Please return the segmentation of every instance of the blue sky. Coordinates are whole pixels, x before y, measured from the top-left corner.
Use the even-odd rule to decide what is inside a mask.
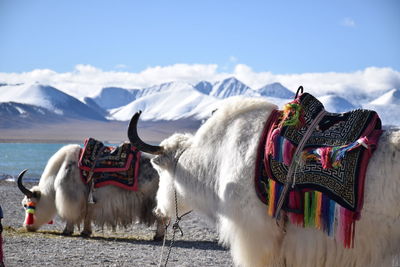
[[[400,71],[400,0],[278,1],[263,1],[207,0],[195,1],[181,0],[156,1],[110,0],[0,0],[0,73],[26,72],[38,69],[50,69],[57,72],[70,72],[79,64],[87,64],[106,71],[116,71],[139,72],[150,67],[178,64],[217,64],[219,71],[232,71],[236,64],[244,64],[259,72],[265,71],[284,74],[319,72],[350,72],[371,67],[388,67]]]

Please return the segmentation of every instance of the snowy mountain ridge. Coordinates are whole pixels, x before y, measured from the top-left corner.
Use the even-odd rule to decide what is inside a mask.
[[[49,111],[58,115],[71,118],[99,120],[105,120],[103,116],[88,106],[77,99],[51,86],[38,84],[37,82],[32,84],[7,85],[0,87],[0,103],[13,102],[37,106],[49,110]]]
[[[233,77],[217,82],[202,81],[194,85],[184,82],[169,82],[145,88],[128,89],[117,87],[105,87],[92,97],[85,97],[79,100],[51,86],[36,83],[30,84],[0,84],[0,103],[14,103],[3,106],[0,114],[3,118],[26,117],[31,112],[31,117],[39,116],[37,112],[48,112],[57,115],[53,118],[60,118],[64,117],[87,120],[115,120],[128,121],[137,110],[143,110],[142,120],[178,120],[187,118],[197,120],[201,120],[207,118],[223,99],[234,96],[241,95],[248,97],[264,97],[281,108],[284,104],[292,100],[295,93],[279,83],[268,84],[255,90]],[[320,95],[316,92],[312,92],[325,106],[329,112],[343,112],[357,108],[367,108],[377,110],[381,116],[384,124],[400,125],[400,118],[392,115],[400,111],[400,90],[391,88],[375,95],[350,92],[340,95],[330,92],[326,95]],[[16,103],[30,106],[18,106]],[[32,105],[41,109],[32,109]],[[19,110],[26,110],[23,112],[16,112]]]

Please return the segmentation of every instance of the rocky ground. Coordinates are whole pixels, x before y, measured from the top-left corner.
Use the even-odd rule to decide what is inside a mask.
[[[158,266],[162,249],[167,254],[172,234],[170,229],[164,250],[163,249],[163,242],[155,242],[151,240],[154,233],[154,228],[149,228],[139,225],[135,225],[127,229],[118,229],[114,231],[107,229],[96,229],[93,236],[89,238],[80,237],[78,229],[72,237],[66,237],[59,235],[64,227],[63,223],[59,218],[55,218],[54,224],[45,226],[36,233],[28,233],[21,227],[24,219],[24,211],[20,203],[23,196],[16,186],[14,182],[0,181],[0,204],[4,210],[3,228],[4,226],[3,237],[4,262],[6,267],[17,266],[128,266]],[[181,225],[184,235],[177,234],[175,243],[172,249],[169,261],[167,266],[233,266],[229,251],[218,244],[215,228],[198,215],[190,214],[182,220]]]

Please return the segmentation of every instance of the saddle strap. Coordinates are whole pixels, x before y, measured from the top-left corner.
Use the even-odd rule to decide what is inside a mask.
[[[322,119],[327,113],[323,108],[311,123],[306,132],[300,141],[296,149],[286,177],[286,182],[283,189],[278,201],[276,212],[275,216],[278,223],[280,216],[280,212],[286,200],[290,185],[292,184],[293,188],[295,184],[295,179],[293,179],[296,170],[299,164],[300,153],[302,152],[305,145],[307,141],[311,136],[313,132],[319,123]]]
[[[97,153],[94,160],[90,170],[89,173],[87,180],[87,183],[91,182],[93,177],[95,167],[96,167],[97,162],[101,159],[100,157],[105,149],[107,147],[103,146]]]

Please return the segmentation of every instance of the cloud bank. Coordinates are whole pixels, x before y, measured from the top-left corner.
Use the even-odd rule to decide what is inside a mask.
[[[130,89],[148,87],[166,82],[177,81],[195,84],[200,81],[205,81],[215,82],[233,76],[254,89],[258,89],[267,84],[278,82],[294,92],[302,84],[307,91],[319,96],[333,93],[346,95],[353,94],[379,94],[384,91],[400,87],[400,72],[390,68],[384,68],[370,67],[363,70],[347,73],[339,73],[333,72],[323,73],[277,74],[269,72],[255,72],[249,66],[242,64],[237,64],[232,72],[221,72],[217,64],[174,64],[176,65],[150,67],[138,73],[122,71],[105,71],[90,65],[77,65],[72,72],[59,73],[49,69],[37,69],[30,72],[18,73],[0,73],[0,83],[14,84],[21,83],[31,83],[38,82],[42,84],[50,85],[78,98],[95,95],[101,88],[114,86]]]

